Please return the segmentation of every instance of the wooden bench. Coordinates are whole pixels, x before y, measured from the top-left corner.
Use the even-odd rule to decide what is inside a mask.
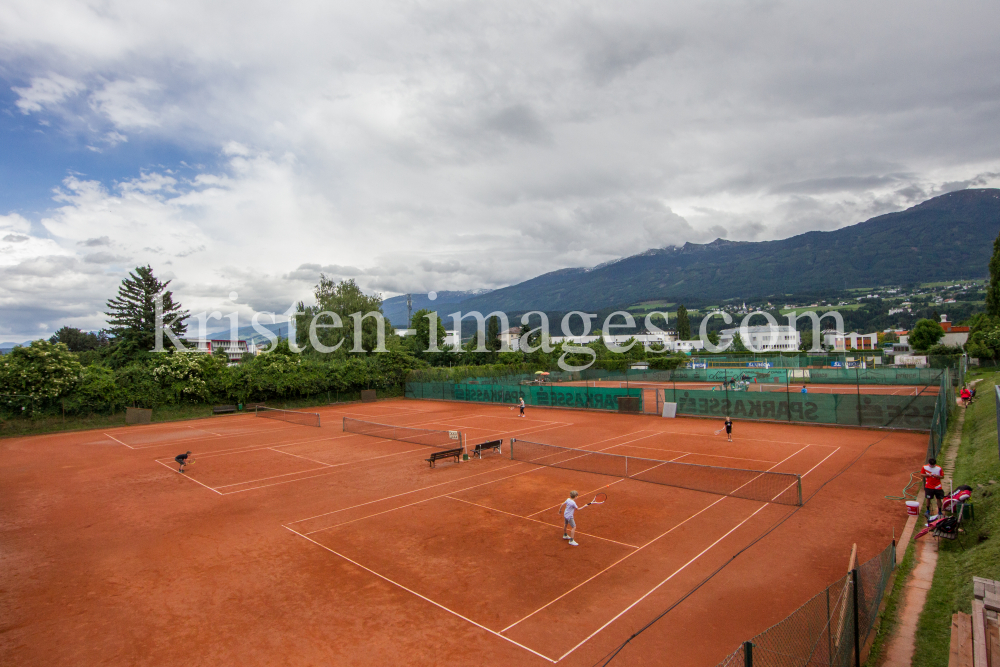
[[[212,408],[213,414],[217,414],[232,413],[237,411],[237,407],[234,405],[219,405]]]
[[[448,450],[438,451],[431,454],[430,458],[426,459],[432,468],[435,467],[438,460],[454,457],[457,463],[464,452],[463,448],[457,448]]]
[[[499,440],[485,442],[475,445],[473,454],[481,459],[483,450],[492,450],[498,453],[502,453],[501,447],[503,442],[500,438]]]

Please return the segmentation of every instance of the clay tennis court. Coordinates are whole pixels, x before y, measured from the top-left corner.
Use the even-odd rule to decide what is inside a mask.
[[[320,429],[245,415],[2,440],[4,555],[0,657],[4,664],[533,665],[592,665],[723,564],[733,562],[626,649],[620,664],[714,665],[741,642],[778,621],[846,571],[852,544],[857,543],[862,561],[882,550],[906,520],[902,505],[883,496],[898,495],[925,454],[927,434],[737,421],[730,444],[716,421],[532,408],[523,419],[504,406],[399,399],[316,409],[324,423]],[[510,460],[508,438],[656,460],[799,474],[805,503],[802,508]],[[503,453],[430,467],[425,460],[434,448],[341,431],[343,417],[418,428],[462,431],[469,445],[503,437]],[[566,545],[557,506],[576,488],[584,501],[603,490],[609,501],[578,511],[578,548]],[[178,474],[172,457],[189,449],[195,454],[186,474]],[[788,520],[734,560],[733,556],[790,513]]]

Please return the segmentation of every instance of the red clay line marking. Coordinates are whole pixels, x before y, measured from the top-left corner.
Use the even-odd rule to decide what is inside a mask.
[[[128,447],[130,449],[136,449],[136,448],[129,445],[106,433],[102,434],[124,446]]]
[[[366,571],[401,589],[410,593],[447,612],[498,637],[554,664],[557,661],[538,652],[468,618],[423,595],[416,592],[361,564],[310,538],[306,535],[292,529],[287,526],[282,526],[291,532]]]
[[[220,489],[235,486],[250,484],[262,481],[306,473],[351,465],[357,463],[361,463],[384,458],[422,451],[427,451],[425,447],[420,449],[410,450],[381,456],[336,464],[323,464],[324,468],[319,468],[301,471],[268,477],[216,487]],[[225,495],[263,488],[279,484],[275,483],[236,491],[227,492]],[[313,475],[302,479],[308,479],[323,475]],[[288,481],[302,481],[297,479]]]
[[[444,497],[460,502],[468,504],[488,510],[497,512],[541,524],[553,528],[558,528],[558,524],[553,524],[513,513],[504,511],[496,508],[465,500],[446,494]],[[583,532],[578,530],[577,533],[598,539],[634,549],[640,548],[634,545],[624,543],[614,540]]]
[[[196,483],[220,495],[224,495],[215,489],[197,480],[192,478],[184,473],[184,478],[188,480]],[[155,461],[177,474],[181,474],[175,470],[170,466],[160,461]]]

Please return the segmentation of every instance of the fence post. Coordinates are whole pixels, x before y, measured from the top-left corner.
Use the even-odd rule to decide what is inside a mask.
[[[857,411],[858,425],[861,426],[862,424],[862,413],[861,400],[860,387],[859,368],[860,367],[856,366],[856,380],[857,402]]]
[[[745,641],[744,644],[744,663],[745,667],[753,667],[753,645],[751,641]]]
[[[853,613],[854,619],[854,637],[855,663],[856,667],[862,667],[860,659],[859,603],[858,584],[858,570],[856,566],[851,572],[852,580]]]
[[[827,621],[826,625],[828,638],[828,651],[827,658],[832,664],[833,658],[832,630],[831,625],[832,620],[830,613],[830,587],[828,586],[826,590],[826,599]]]

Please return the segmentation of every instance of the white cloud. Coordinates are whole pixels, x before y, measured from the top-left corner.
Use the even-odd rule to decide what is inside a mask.
[[[18,94],[19,98],[15,103],[23,114],[42,111],[46,107],[54,106],[61,103],[67,98],[83,90],[85,87],[82,83],[58,74],[49,74],[49,76],[32,78],[30,87],[13,87],[12,90]]]
[[[0,263],[38,272],[45,256],[72,256],[66,270],[88,285],[90,304],[107,297],[129,264],[148,263],[172,277],[187,306],[207,305],[236,289],[246,304],[280,304],[307,296],[320,271],[387,292],[498,287],[562,267],[592,265],[658,246],[715,239],[764,240],[816,229],[832,229],[905,207],[955,187],[998,185],[1000,138],[994,127],[1000,108],[996,2],[946,6],[922,0],[874,5],[857,0],[827,5],[627,2],[610,9],[576,4],[507,3],[503,5],[292,2],[233,9],[225,4],[179,0],[167,11],[145,2],[59,0],[58,11],[32,0],[9,0],[0,11],[0,28],[20,112],[35,115],[55,132],[78,135],[111,163],[134,148],[138,139],[220,158],[217,165],[193,167],[153,156],[106,181],[76,174],[59,187],[55,210],[26,213],[36,224],[0,233],[29,237],[29,241],[0,241]],[[44,288],[15,281],[31,299]]]

